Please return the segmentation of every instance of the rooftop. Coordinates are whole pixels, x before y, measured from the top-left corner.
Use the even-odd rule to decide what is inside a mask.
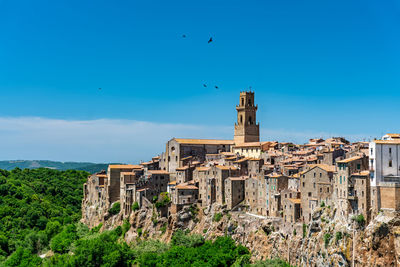
[[[248,176],[242,176],[240,177],[228,177],[227,179],[234,181],[243,181],[249,178]]]
[[[142,169],[143,167],[139,165],[131,165],[127,164],[123,165],[122,164],[120,165],[109,165],[109,168],[114,169]]]
[[[370,172],[371,171],[365,170],[367,171],[363,171],[356,173],[350,174],[353,176],[369,176]]]
[[[373,141],[377,144],[394,144],[398,145],[400,144],[400,140],[399,139],[395,139],[393,140],[375,140]]]
[[[210,167],[197,167],[196,170],[199,171],[206,171],[210,170]]]
[[[190,166],[184,166],[182,167],[176,168],[176,171],[184,171],[190,168],[188,167]]]
[[[175,187],[176,189],[187,190],[196,190],[199,188],[193,185],[185,184],[180,184]]]
[[[191,139],[175,138],[174,140],[179,143],[182,144],[198,144],[203,145],[201,144],[216,145],[233,145],[235,141],[231,140],[225,140],[207,139]]]
[[[361,159],[361,157],[359,156],[353,156],[355,157],[351,157],[343,160],[335,161],[338,163],[347,163],[357,160]]]
[[[170,173],[164,170],[149,170],[147,171],[151,174],[168,174]]]

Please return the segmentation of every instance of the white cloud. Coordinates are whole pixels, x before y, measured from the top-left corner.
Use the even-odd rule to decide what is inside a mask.
[[[193,138],[214,138],[229,139],[233,138],[233,127],[159,123],[129,120],[104,119],[92,120],[67,120],[32,117],[24,117],[16,118],[3,116],[0,120],[0,160],[13,159],[44,159],[66,161],[115,162],[137,162],[150,159],[152,156],[160,154],[165,148],[165,142],[174,137]],[[318,137],[327,137],[331,135],[324,133],[300,132],[292,132],[284,130],[261,130],[263,140],[270,140],[289,141],[303,143],[309,138]],[[350,136],[350,139],[362,139],[362,136]]]

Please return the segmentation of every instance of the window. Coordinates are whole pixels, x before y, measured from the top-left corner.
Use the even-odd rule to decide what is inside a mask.
[[[327,193],[329,193],[329,186],[327,189]]]
[[[373,148],[370,149],[370,154],[373,154]]]
[[[320,179],[322,177],[322,173],[320,173]]]
[[[359,164],[357,164],[357,169],[360,170],[361,169],[361,165]]]
[[[310,192],[308,192],[308,197],[312,197],[312,193]]]
[[[314,182],[313,184],[313,188],[316,188],[316,184]]]
[[[392,160],[389,160],[389,167],[392,167]]]
[[[393,153],[392,152],[392,149],[390,147],[389,149],[389,154]]]
[[[303,187],[305,187],[305,182],[303,182]]]
[[[342,176],[340,176],[340,184],[342,184]]]
[[[322,193],[322,188],[320,188],[320,193]]]
[[[313,176],[314,174],[314,179],[316,177],[316,173],[314,172]]]
[[[243,117],[244,116],[240,115],[240,124],[244,123],[243,122]]]

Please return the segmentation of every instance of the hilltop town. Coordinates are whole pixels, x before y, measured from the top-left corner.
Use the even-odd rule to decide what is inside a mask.
[[[163,222],[161,226],[172,228],[170,218],[183,217],[184,212],[195,209],[191,216],[201,213],[205,216],[212,213],[212,220],[218,222],[218,214],[230,214],[226,220],[235,215],[238,222],[235,228],[242,228],[244,234],[251,234],[241,221],[255,219],[254,229],[262,228],[267,234],[271,232],[278,233],[285,239],[288,235],[297,238],[307,235],[311,238],[313,232],[324,231],[322,226],[326,226],[331,232],[339,226],[344,227],[343,233],[357,229],[361,231],[371,222],[389,214],[396,214],[400,207],[400,134],[387,134],[378,139],[368,142],[350,142],[343,137],[321,138],[311,139],[305,144],[260,140],[260,127],[257,121],[257,106],[254,92],[240,92],[237,109],[237,120],[234,125],[234,135],[232,140],[218,140],[175,138],[168,141],[163,152],[149,161],[136,165],[109,165],[108,170],[92,174],[84,185],[84,197],[82,205],[82,221],[91,227],[101,224],[111,226],[125,219],[132,220],[139,210],[152,208],[152,216]],[[348,264],[355,256],[346,255],[346,245],[342,252],[333,252],[343,258],[335,261]],[[192,220],[191,230],[209,232],[210,226],[201,230],[196,228],[196,224],[203,224],[202,219]],[[313,262],[297,256],[296,263]],[[318,253],[320,262],[325,262],[325,257]],[[188,223],[176,225],[188,228]],[[338,243],[342,239],[336,236]],[[285,245],[290,251],[290,245]]]

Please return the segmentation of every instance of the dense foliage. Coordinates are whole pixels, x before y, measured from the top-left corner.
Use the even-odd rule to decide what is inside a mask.
[[[31,170],[27,169],[23,170],[17,168],[12,171],[0,170],[0,261],[4,260],[8,255],[13,254],[12,260],[26,257],[32,253],[37,253],[48,247],[52,238],[63,230],[64,226],[68,225],[79,220],[81,216],[80,207],[83,193],[82,186],[87,177],[88,173],[81,171],[60,171],[42,168]]]
[[[75,241],[75,245],[71,247],[71,253],[57,254],[53,257],[44,261],[44,265],[53,266],[130,266],[134,264],[141,266],[176,266],[180,265],[187,266],[230,266],[236,263],[240,265],[248,264],[250,256],[249,251],[241,245],[237,246],[233,240],[229,237],[219,237],[214,242],[210,241],[205,241],[203,237],[199,235],[187,235],[180,231],[175,234],[172,241],[169,245],[156,240],[139,241],[139,244],[131,248],[121,240],[124,234],[120,227],[110,231],[106,231],[100,234],[96,233],[89,233],[85,236]]]

